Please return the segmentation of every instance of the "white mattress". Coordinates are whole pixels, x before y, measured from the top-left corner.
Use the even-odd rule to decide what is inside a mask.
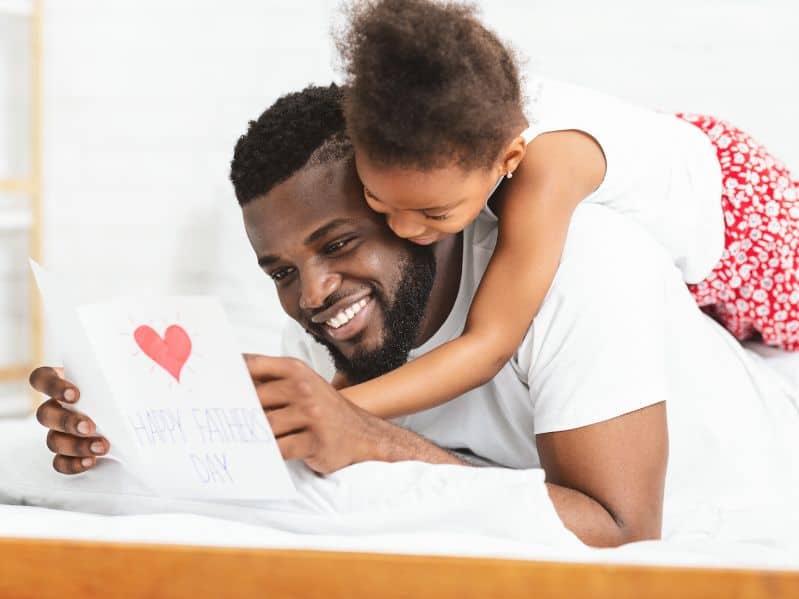
[[[792,569],[799,569],[799,517],[792,503],[781,504],[764,489],[762,505],[736,509],[707,506],[679,511],[680,516],[664,525],[664,540],[631,544],[621,548],[600,550],[586,548],[563,527],[547,497],[541,470],[524,471],[432,465],[410,462],[395,464],[370,463],[353,466],[328,477],[316,477],[300,464],[290,464],[300,495],[291,501],[256,504],[209,503],[148,497],[117,463],[107,462],[91,472],[75,477],[60,476],[50,468],[51,456],[43,444],[44,430],[29,419],[0,421],[0,504],[0,536],[105,540],[110,541],[457,555],[572,561]],[[799,355],[776,354],[766,358],[789,376],[799,375]]]

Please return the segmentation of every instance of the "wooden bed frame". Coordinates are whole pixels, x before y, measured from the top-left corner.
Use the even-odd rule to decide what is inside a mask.
[[[144,597],[204,598],[232,596],[241,597],[354,599],[365,598],[490,598],[553,597],[610,599],[730,597],[750,599],[799,597],[799,572],[561,563],[495,559],[398,555],[383,554],[135,544],[0,538],[0,597],[30,598],[101,597],[123,598]]]

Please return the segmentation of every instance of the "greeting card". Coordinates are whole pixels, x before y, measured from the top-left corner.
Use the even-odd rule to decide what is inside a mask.
[[[72,303],[54,277],[32,262],[44,306],[64,358],[65,376],[80,388],[82,397],[75,408],[89,415],[112,444],[112,457],[123,462],[142,482],[158,494],[181,497],[216,499],[265,499],[289,496],[295,490],[240,353],[236,350],[233,335],[219,301],[206,297],[133,298],[100,303]]]

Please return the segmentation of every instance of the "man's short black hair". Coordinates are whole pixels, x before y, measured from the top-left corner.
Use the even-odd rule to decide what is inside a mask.
[[[346,135],[342,105],[342,88],[332,83],[329,87],[309,86],[299,92],[287,94],[281,97],[255,121],[250,121],[247,133],[240,137],[235,147],[230,176],[239,204],[243,205],[265,194],[306,165],[322,164],[342,159],[351,155],[351,145]]]

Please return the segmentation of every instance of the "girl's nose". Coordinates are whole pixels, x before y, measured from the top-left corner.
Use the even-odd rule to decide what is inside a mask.
[[[407,211],[399,211],[386,215],[387,223],[394,233],[401,238],[411,238],[420,236],[426,231],[426,227],[420,220],[418,216]]]

